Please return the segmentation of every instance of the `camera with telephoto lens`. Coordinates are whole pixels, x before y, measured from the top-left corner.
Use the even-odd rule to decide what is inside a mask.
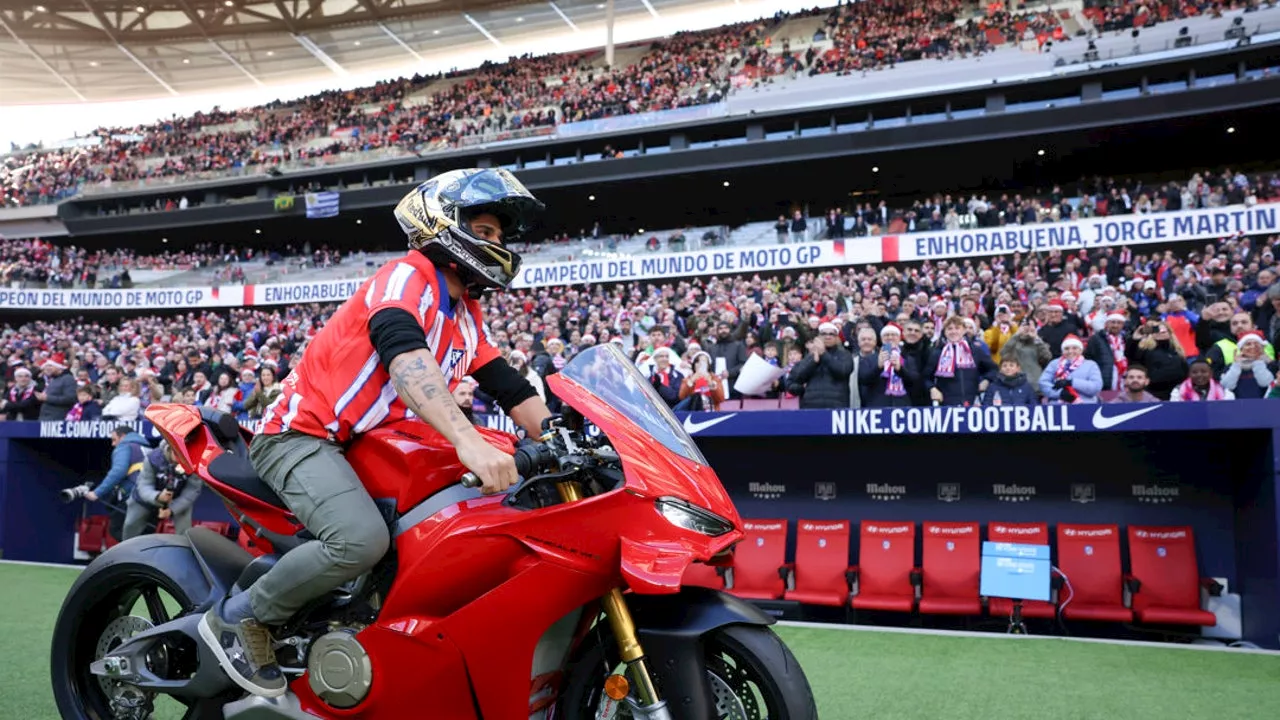
[[[63,503],[68,504],[78,499],[82,499],[93,489],[93,485],[89,483],[85,483],[80,485],[59,490],[59,498]]]

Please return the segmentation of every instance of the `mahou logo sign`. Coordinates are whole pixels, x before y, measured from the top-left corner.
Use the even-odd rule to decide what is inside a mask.
[[[997,500],[1005,502],[1027,502],[1034,498],[1036,494],[1036,488],[1033,486],[1024,486],[1013,484],[992,484],[992,492]]]
[[[1178,484],[1169,484],[1157,483],[1155,484],[1135,484],[1131,485],[1132,496],[1142,503],[1159,504],[1171,503],[1179,498],[1180,490]]]
[[[759,499],[779,499],[786,491],[786,486],[783,484],[776,484],[765,482],[751,482],[748,486],[748,490],[752,497]]]
[[[880,501],[893,501],[900,500],[906,495],[907,491],[906,486],[902,485],[883,483],[866,483],[866,493],[870,499]]]

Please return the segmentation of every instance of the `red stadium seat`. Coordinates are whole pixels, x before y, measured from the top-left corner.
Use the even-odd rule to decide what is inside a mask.
[[[776,398],[754,398],[748,397],[741,400],[741,410],[746,411],[777,410],[780,408],[780,401]]]
[[[682,585],[704,587],[721,591],[724,587],[724,578],[719,572],[723,569],[700,562],[696,562],[689,565],[682,578]]]
[[[1034,545],[1050,545],[1047,523],[1015,523],[993,522],[988,525],[987,540],[995,542],[1009,542]],[[1056,618],[1056,605],[1052,602],[1025,600],[1022,603],[1022,615],[1028,618],[1051,619]],[[1011,616],[1013,608],[1013,601],[1006,598],[988,598],[988,610],[990,615],[998,617]]]
[[[866,521],[860,527],[859,564],[850,570],[853,582],[851,606],[856,610],[881,610],[910,613],[914,609],[920,580],[920,569],[914,566],[915,526],[914,522],[892,522]]]
[[[744,520],[743,527],[746,537],[735,547],[733,567],[733,585],[728,591],[744,599],[772,600],[781,599],[784,592],[783,570],[785,563],[786,541],[788,521],[783,519]]]
[[[795,562],[788,566],[787,589],[783,598],[802,603],[838,607],[845,607],[850,597],[849,578],[849,550],[850,528],[848,521],[812,521],[800,520],[797,528]]]
[[[979,591],[981,560],[980,528],[978,522],[925,522],[922,528],[923,539],[922,590],[918,605],[921,614],[959,615],[963,616],[980,615],[983,609]]]
[[[1202,589],[1216,595],[1222,589],[1213,579],[1199,577],[1192,527],[1128,526],[1130,573],[1127,583],[1131,593],[1133,610],[1137,620],[1143,623],[1211,626],[1216,625],[1216,615],[1202,609],[1201,599]]]
[[[1119,528],[1115,525],[1076,525],[1058,524],[1057,539],[1058,566],[1065,577],[1068,594],[1060,601],[1060,610],[1064,619],[1112,622],[1132,622],[1132,611],[1123,604]]]
[[[175,534],[175,528],[174,523],[170,520],[163,520],[158,523],[155,533],[160,534]]]
[[[95,554],[103,552],[107,536],[107,530],[109,523],[109,517],[104,515],[95,515],[81,518],[77,524],[77,549],[83,552]]]

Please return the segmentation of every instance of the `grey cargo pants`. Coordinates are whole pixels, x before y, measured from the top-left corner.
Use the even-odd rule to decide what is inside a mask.
[[[259,435],[250,445],[250,460],[261,478],[273,489],[317,540],[309,541],[282,556],[275,566],[250,587],[249,600],[257,620],[269,625],[283,623],[307,603],[369,570],[387,551],[390,540],[386,522],[336,443],[293,431],[277,435]]]

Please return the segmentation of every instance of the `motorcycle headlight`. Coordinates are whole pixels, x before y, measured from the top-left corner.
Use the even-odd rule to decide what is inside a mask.
[[[716,537],[730,532],[733,528],[732,524],[727,520],[709,511],[676,498],[661,498],[655,501],[657,510],[672,524],[685,529],[712,537]]]

